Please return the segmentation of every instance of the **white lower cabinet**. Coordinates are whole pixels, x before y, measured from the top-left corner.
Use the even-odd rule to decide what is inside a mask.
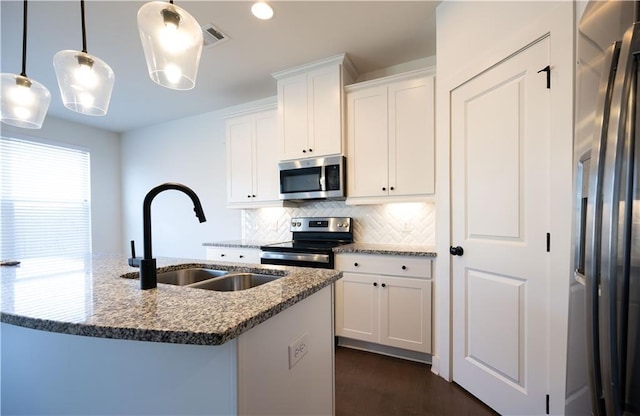
[[[206,260],[217,260],[229,262],[244,263],[260,263],[260,252],[259,248],[229,247],[207,247],[206,252]]]
[[[422,257],[362,254],[347,254],[336,255],[336,269],[343,271],[343,278],[336,283],[336,335],[348,338],[426,353],[431,353],[431,259]]]

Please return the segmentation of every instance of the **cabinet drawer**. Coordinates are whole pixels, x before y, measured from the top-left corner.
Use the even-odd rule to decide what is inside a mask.
[[[227,247],[208,247],[206,256],[207,260],[217,260],[229,262],[246,263],[260,263],[260,249]]]
[[[431,278],[431,272],[432,262],[430,258],[423,257],[409,256],[376,255],[353,253],[341,253],[336,256],[335,268],[344,272],[391,275],[401,277]]]

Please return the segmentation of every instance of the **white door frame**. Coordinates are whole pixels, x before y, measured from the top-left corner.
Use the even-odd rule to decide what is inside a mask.
[[[452,269],[449,248],[451,244],[451,182],[450,145],[451,141],[450,120],[450,91],[546,34],[551,33],[550,60],[552,66],[550,99],[551,111],[551,129],[550,164],[552,183],[550,196],[551,204],[550,232],[551,236],[550,269],[551,280],[549,306],[550,349],[549,375],[550,414],[564,414],[569,284],[572,264],[571,247],[573,200],[573,142],[574,40],[574,25],[566,23],[574,20],[574,3],[561,1],[556,4],[541,2],[541,7],[546,7],[550,10],[518,31],[501,37],[501,41],[474,55],[465,54],[468,64],[455,72],[442,73],[439,64],[436,80],[436,249],[439,259],[435,262],[434,325],[435,340],[432,371],[449,381],[452,379],[452,312],[451,297]],[[486,7],[494,7],[499,14],[500,3],[487,3]]]

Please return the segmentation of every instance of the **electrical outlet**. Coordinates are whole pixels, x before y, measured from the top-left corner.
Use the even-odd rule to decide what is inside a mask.
[[[410,227],[410,223],[408,221],[404,221],[406,222],[403,222],[402,229],[404,232],[408,232],[411,231]]]
[[[279,229],[279,224],[278,220],[274,220],[273,223],[273,231],[278,231]]]
[[[309,347],[307,339],[308,337],[308,333],[305,333],[292,343],[288,346],[289,358],[289,368],[291,369],[308,351]]]

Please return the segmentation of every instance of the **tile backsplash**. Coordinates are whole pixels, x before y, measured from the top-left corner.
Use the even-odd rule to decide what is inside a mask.
[[[241,215],[243,239],[265,241],[285,241],[291,239],[289,225],[291,218],[300,217],[318,217],[322,216],[341,217],[351,217],[354,221],[354,241],[362,243],[405,244],[414,245],[435,245],[435,203],[399,203],[375,205],[363,205],[355,206],[347,205],[342,201],[315,201],[304,203],[297,207],[289,208],[266,208],[251,210],[243,210]]]

